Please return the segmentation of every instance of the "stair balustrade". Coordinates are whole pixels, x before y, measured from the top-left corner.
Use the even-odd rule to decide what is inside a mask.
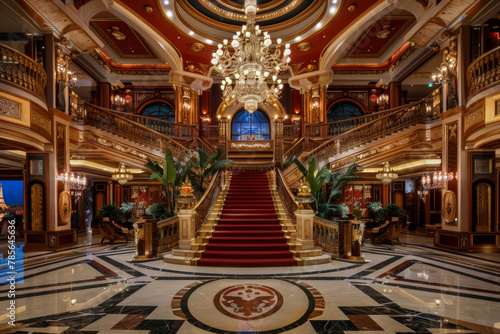
[[[115,111],[99,107],[86,103],[79,103],[76,107],[72,106],[72,113],[75,122],[93,126],[101,130],[107,131],[118,137],[122,137],[135,142],[163,151],[168,148],[172,151],[174,157],[179,158],[188,150],[181,144],[166,135],[151,129],[144,125],[137,123],[130,118],[124,117],[122,114]]]
[[[369,142],[383,137],[404,129],[404,128],[425,122],[427,115],[427,102],[424,100],[401,107],[394,111],[348,131],[344,133],[337,135],[310,152],[304,160],[310,161],[314,156],[318,162],[342,153]]]
[[[31,92],[42,101],[46,101],[45,89],[47,82],[47,75],[43,67],[34,60],[14,49],[0,44],[0,79],[25,89]]]
[[[339,223],[335,221],[328,220],[315,216],[313,220],[313,236],[315,245],[319,246],[337,253],[339,252]]]
[[[206,222],[209,216],[215,205],[223,184],[224,180],[222,171],[217,171],[213,176],[211,181],[207,189],[204,194],[195,206],[193,210],[196,212],[195,223],[195,231],[197,232],[201,229],[202,225]]]
[[[282,173],[280,169],[276,168],[275,170],[276,176],[276,185],[277,191],[280,197],[281,202],[288,218],[292,221],[295,226],[296,224],[296,219],[295,212],[299,209],[294,195],[290,189],[287,185]]]
[[[499,82],[500,80],[500,46],[485,53],[475,60],[467,69],[467,79],[469,98],[477,92],[482,89]]]
[[[178,215],[170,218],[157,222],[158,238],[158,252],[162,251],[166,249],[169,249],[177,245],[179,241],[179,220]]]
[[[320,137],[325,138],[339,135],[353,129],[382,117],[393,112],[399,108],[394,108],[390,109],[356,117],[338,121],[325,123],[311,124],[306,125],[306,136],[311,138]]]

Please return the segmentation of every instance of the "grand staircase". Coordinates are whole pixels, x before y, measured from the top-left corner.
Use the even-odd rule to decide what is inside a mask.
[[[200,266],[234,266],[257,267],[282,266],[296,266],[298,262],[291,251],[288,243],[291,232],[283,229],[275,209],[268,182],[267,174],[263,172],[257,173],[246,172],[233,175],[220,217],[211,236],[206,238],[205,251],[201,252],[201,257],[196,264]]]
[[[227,190],[220,193],[217,203],[208,220],[202,227],[190,250],[174,249],[171,254],[164,255],[164,261],[169,263],[219,267],[279,267],[317,264],[331,262],[331,255],[323,254],[321,248],[303,249],[302,245],[296,239],[297,233],[292,221],[287,218],[278,195],[270,186],[272,179],[268,173],[262,172],[234,172],[232,176]]]

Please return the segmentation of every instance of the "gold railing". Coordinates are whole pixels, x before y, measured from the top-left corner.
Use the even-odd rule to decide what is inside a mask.
[[[107,109],[108,111],[113,112],[122,117],[149,128],[155,131],[163,134],[170,137],[191,138],[195,136],[195,132],[198,130],[196,125],[165,121],[154,117],[150,117],[141,115]]]
[[[219,137],[219,125],[209,125],[208,130],[208,136],[205,138],[214,138],[218,139]]]
[[[313,220],[313,237],[315,245],[339,253],[339,226],[338,222],[328,220],[320,218],[315,216]]]
[[[179,240],[179,219],[177,215],[168,219],[157,222],[158,234],[158,251],[160,251],[171,248],[177,245]]]
[[[470,97],[480,90],[488,86],[500,82],[500,46],[487,52],[474,61],[467,69],[467,80],[469,96]]]
[[[168,148],[172,151],[175,158],[180,158],[188,151],[183,145],[163,134],[155,131],[143,125],[139,124],[112,111],[86,103],[79,103],[77,107],[72,109],[72,113],[75,121],[94,126],[102,130],[108,131],[113,134],[148,146],[163,151]]]
[[[286,162],[294,157],[299,157],[303,152],[307,152],[312,150],[321,145],[316,141],[308,137],[303,137],[294,142],[288,147],[285,150],[284,155],[283,153],[284,158],[284,162]]]
[[[283,137],[284,139],[288,139],[299,138],[300,136],[300,129],[298,126],[294,125],[284,125],[283,128]]]
[[[375,140],[403,129],[410,126],[425,122],[427,115],[427,103],[423,101],[419,101],[399,108],[399,109],[356,128],[335,136],[309,153],[305,160],[311,160],[314,156],[319,162],[323,160],[354,148],[370,141]]]
[[[43,67],[35,61],[14,49],[11,48],[4,45],[0,45],[0,79],[21,87],[33,93],[43,101],[46,101],[45,90],[47,79],[47,75]]]
[[[214,175],[207,189],[202,197],[193,209],[196,213],[195,220],[195,231],[199,231],[202,226],[208,218],[216,202],[218,197],[221,190],[223,180],[221,171],[217,171]]]
[[[288,186],[282,174],[281,170],[277,168],[275,169],[276,177],[276,187],[282,204],[285,210],[287,217],[292,220],[293,223],[296,224],[296,219],[295,212],[299,209],[294,195]]]
[[[233,164],[232,165],[227,167],[228,172],[229,171],[236,172],[266,172],[274,170],[275,166],[275,164],[271,162],[233,162]]]
[[[373,113],[361,116],[333,122],[314,124],[310,124],[306,125],[306,136],[314,138],[315,137],[329,137],[336,136],[351,130],[365,124],[373,121],[384,116],[393,112],[400,108],[394,108],[392,109],[386,110]]]

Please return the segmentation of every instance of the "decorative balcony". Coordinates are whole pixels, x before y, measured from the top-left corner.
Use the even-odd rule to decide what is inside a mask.
[[[47,75],[43,67],[35,61],[14,49],[0,44],[0,55],[1,59],[0,64],[0,80],[5,81],[10,84],[20,87],[32,93],[42,101],[46,101],[45,89],[47,81]]]
[[[469,98],[482,89],[497,83],[500,81],[500,47],[497,47],[484,54],[474,61],[467,69],[467,79]]]

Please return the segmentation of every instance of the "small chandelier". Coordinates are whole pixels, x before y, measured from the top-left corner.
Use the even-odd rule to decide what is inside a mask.
[[[428,189],[424,184],[421,189],[422,190],[418,190],[417,193],[421,200],[425,203],[426,199],[427,195],[428,197],[429,191]]]
[[[112,176],[112,180],[117,181],[118,183],[123,185],[129,181],[133,180],[133,176],[128,169],[127,171],[123,162],[121,162],[117,171],[116,170]]]
[[[277,45],[273,54],[269,52],[269,47],[272,43],[268,32],[262,32],[255,22],[257,8],[255,0],[245,0],[245,14],[247,18],[247,24],[242,26],[241,31],[235,34],[231,43],[234,53],[230,53],[228,47],[228,40],[224,40],[222,44],[218,44],[218,49],[213,55],[212,63],[221,76],[225,76],[221,86],[224,99],[230,100],[235,98],[244,105],[245,110],[252,114],[258,108],[258,104],[267,100],[279,98],[283,85],[278,77],[279,73],[286,70],[290,60],[289,56],[291,52],[288,43],[281,54],[281,39],[277,39]],[[272,84],[269,88],[267,79],[272,79]]]
[[[376,178],[380,180],[384,183],[391,183],[393,180],[398,178],[398,174],[393,171],[395,170],[390,169],[389,165],[388,161],[384,162],[384,167],[376,176]]]
[[[454,179],[458,179],[458,174],[454,174],[453,172],[446,173],[448,172],[438,171],[440,172],[434,172],[432,178],[429,174],[422,176],[422,184],[429,189],[441,189],[446,186],[448,182],[453,180]]]
[[[75,190],[79,191],[85,189],[87,185],[87,181],[86,177],[78,173],[76,173],[78,174],[65,172],[66,173],[62,173],[57,177],[58,181],[62,182],[68,185],[69,190]]]

